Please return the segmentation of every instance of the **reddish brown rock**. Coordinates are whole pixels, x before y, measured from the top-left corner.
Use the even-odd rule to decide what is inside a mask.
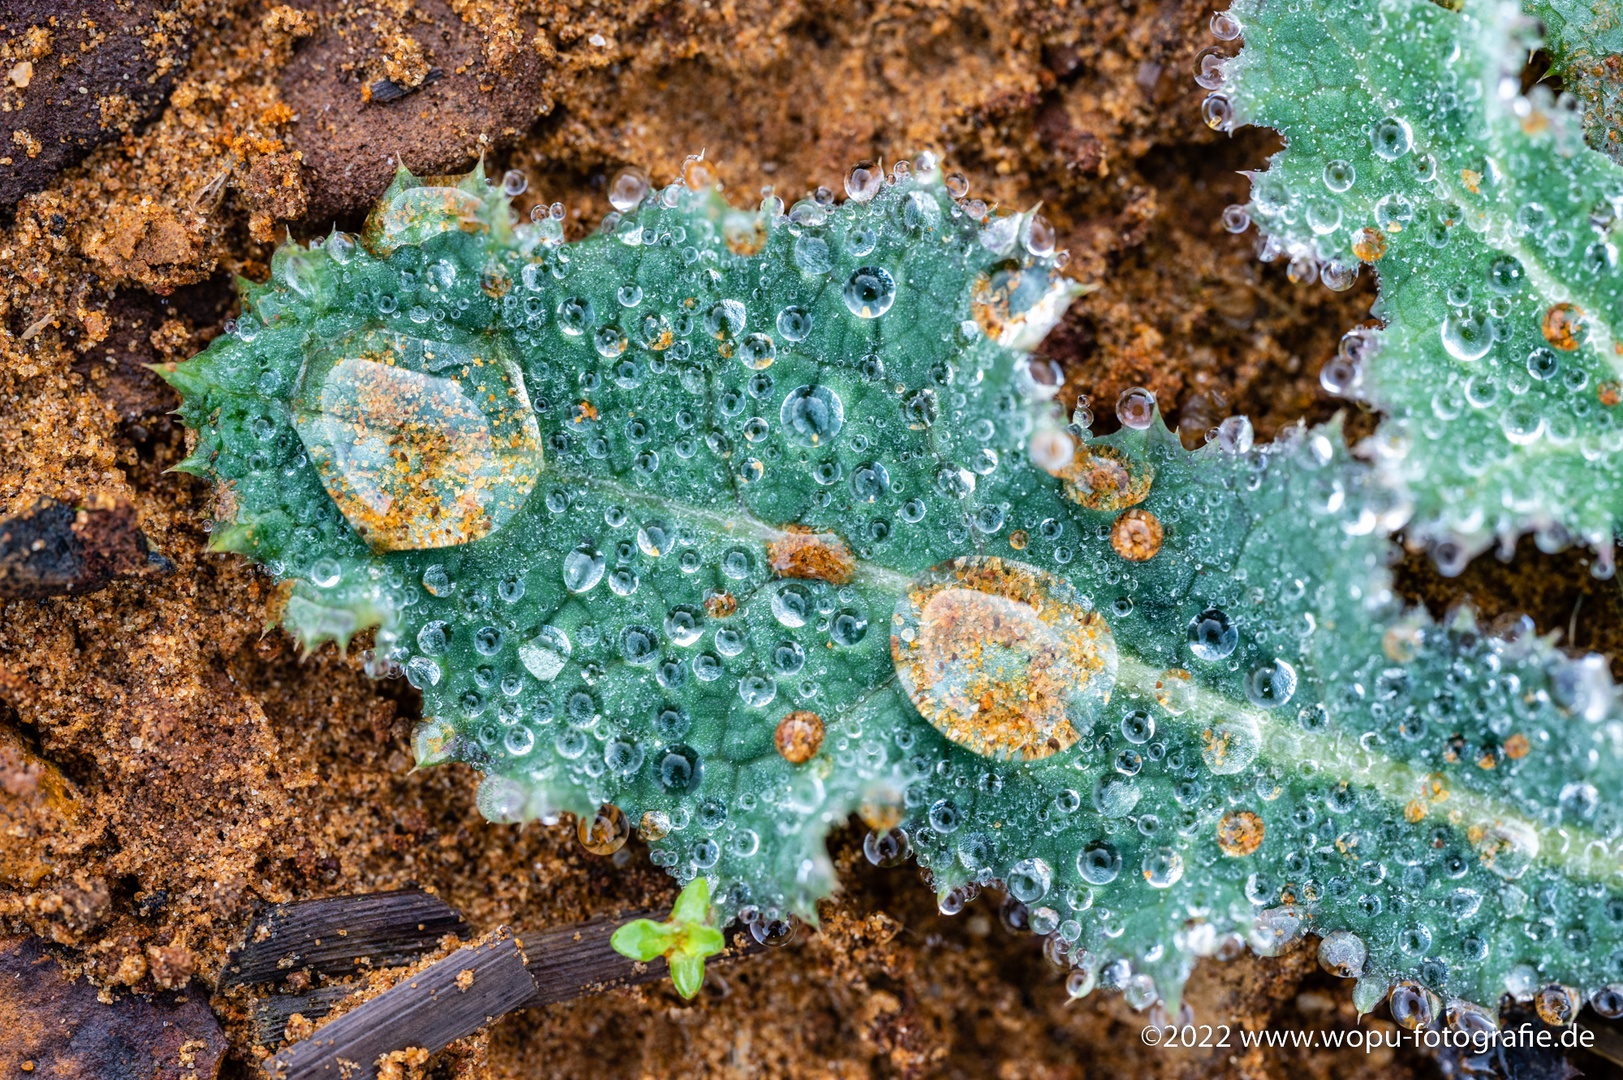
[[[306,222],[323,227],[333,218],[366,208],[387,185],[400,162],[419,175],[460,171],[484,152],[514,143],[547,107],[540,82],[545,64],[530,43],[538,31],[532,16],[492,35],[459,17],[444,0],[422,0],[403,15],[338,3],[310,4],[320,28],[298,43],[280,78],[283,98],[299,118],[290,128],[290,140],[309,170]]]
[[[92,0],[67,6],[53,0],[13,0],[0,8],[0,97],[5,105],[0,130],[0,206],[9,207],[23,196],[47,186],[59,171],[80,161],[97,146],[143,126],[161,112],[169,94],[175,72],[184,65],[191,49],[190,24],[182,14],[157,0]]]
[[[38,1077],[53,1080],[209,1080],[217,1076],[228,1044],[203,992],[193,987],[154,995],[125,994],[107,995],[86,980],[71,980],[37,937],[0,938],[0,1075]]]

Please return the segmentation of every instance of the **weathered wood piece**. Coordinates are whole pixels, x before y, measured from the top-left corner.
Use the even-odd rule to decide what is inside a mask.
[[[536,987],[528,972],[518,938],[501,927],[325,1025],[311,1037],[286,1048],[266,1060],[260,1068],[272,1080],[367,1080],[378,1075],[379,1057],[416,1047],[435,1053],[456,1039],[469,1035],[533,997]]]
[[[652,982],[668,976],[668,965],[663,957],[645,965],[615,952],[610,945],[610,938],[617,927],[635,918],[644,917],[659,918],[655,913],[634,913],[619,918],[596,918],[583,923],[525,935],[524,945],[537,991],[521,1007],[530,1008],[559,1002],[620,987]]]
[[[279,1046],[285,1041],[287,1024],[296,1013],[313,1022],[325,1017],[339,1002],[359,988],[356,984],[337,984],[310,989],[299,993],[278,993],[256,1000],[251,1008],[256,1042],[265,1047]]]
[[[469,931],[462,916],[439,898],[415,889],[356,896],[344,896],[276,905],[266,910],[249,930],[244,946],[229,959],[221,980],[222,987],[279,982],[298,969],[330,977],[345,977],[373,968],[401,966],[438,947],[441,937],[452,932],[463,936]]]

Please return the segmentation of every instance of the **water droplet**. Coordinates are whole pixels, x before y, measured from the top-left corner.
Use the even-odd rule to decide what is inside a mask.
[[[1541,321],[1540,329],[1545,340],[1556,349],[1564,351],[1575,351],[1587,336],[1588,326],[1584,311],[1573,303],[1563,302],[1551,306],[1545,313]]]
[[[844,609],[834,616],[830,624],[830,638],[837,645],[849,647],[858,644],[865,636],[868,626],[868,621],[865,615],[853,609]]]
[[[1371,132],[1372,147],[1376,155],[1387,161],[1396,160],[1409,152],[1413,144],[1412,129],[1406,121],[1400,118],[1388,117],[1375,125]]]
[[[883,187],[885,178],[882,166],[872,160],[864,159],[856,163],[848,172],[845,178],[844,185],[849,198],[859,203],[865,203],[871,201]]]
[[[1176,850],[1170,847],[1159,847],[1146,852],[1141,863],[1141,873],[1152,888],[1164,889],[1169,888],[1182,878],[1184,869],[1184,860]]]
[[[1113,847],[1103,842],[1087,845],[1077,856],[1077,869],[1080,876],[1090,884],[1100,886],[1109,884],[1115,880],[1119,874],[1123,860]]]
[[[552,680],[562,670],[572,651],[572,646],[567,635],[562,630],[550,625],[542,625],[533,638],[520,644],[518,651],[520,661],[531,674],[543,682]]]
[[[1327,934],[1321,941],[1318,952],[1319,965],[1327,972],[1341,978],[1357,978],[1362,974],[1367,958],[1367,948],[1361,938],[1349,931],[1339,930]]]
[[[596,324],[595,309],[589,300],[581,297],[568,297],[561,301],[557,308],[557,322],[560,330],[571,336],[581,336]]]
[[[1006,882],[1010,895],[1022,903],[1033,903],[1046,895],[1052,884],[1052,871],[1041,858],[1028,858],[1018,862],[1011,867],[1006,876]]]
[[[582,544],[566,555],[563,561],[563,582],[571,592],[580,593],[588,592],[598,584],[604,576],[606,564],[603,554],[588,544]]]
[[[1350,189],[1356,181],[1356,168],[1352,163],[1343,159],[1334,159],[1325,164],[1322,174],[1324,185],[1332,192],[1341,193]]]
[[[614,209],[622,213],[627,213],[635,210],[646,196],[650,187],[649,177],[641,168],[629,167],[618,172],[609,185],[608,198]]]
[[[1484,314],[1473,308],[1451,311],[1440,326],[1441,340],[1447,352],[1456,359],[1467,362],[1473,362],[1482,358],[1492,347],[1494,336],[1491,323]]]
[[[1221,660],[1231,654],[1237,646],[1239,638],[1238,629],[1221,609],[1212,608],[1201,612],[1191,620],[1188,630],[1188,638],[1191,651],[1197,658],[1208,661]]]
[[[1149,512],[1140,508],[1134,508],[1123,512],[1113,523],[1110,533],[1110,542],[1114,551],[1123,558],[1131,562],[1144,562],[1154,557],[1161,549],[1164,537],[1164,529],[1158,518]]]
[[[1233,119],[1233,107],[1229,99],[1221,93],[1213,93],[1202,102],[1202,117],[1207,126],[1214,130],[1225,131],[1229,129]]]
[[[427,340],[385,330],[369,330],[342,340],[312,357],[293,401],[293,424],[325,489],[356,533],[376,550],[430,549],[473,542],[504,526],[523,504],[542,469],[542,444],[520,370],[494,342],[478,346]]]
[[[893,828],[883,832],[873,831],[869,832],[864,839],[863,846],[864,855],[872,865],[883,868],[893,867],[901,864],[909,858],[912,852],[911,842],[906,831],[900,828]]]
[[[1140,387],[1131,387],[1121,392],[1117,399],[1116,408],[1117,417],[1124,426],[1136,430],[1146,430],[1151,424],[1155,415],[1156,399],[1153,391]]]
[[[1252,704],[1260,708],[1277,708],[1289,702],[1294,695],[1297,685],[1297,674],[1293,666],[1283,659],[1276,659],[1252,670],[1245,680],[1245,693]]]
[[[891,640],[892,658],[903,686],[922,715],[951,740],[987,757],[1036,760],[1071,746],[1103,706],[1114,683],[1117,658],[1113,638],[1104,622],[1067,583],[1033,567],[994,557],[960,558],[920,577],[897,605]]]
[[[770,604],[773,615],[780,624],[786,627],[795,628],[804,626],[813,616],[815,605],[810,592],[806,587],[797,583],[788,583],[781,586],[772,596]]]
[[[661,785],[669,794],[680,795],[691,794],[699,788],[703,775],[702,759],[696,750],[684,745],[669,747],[659,759],[657,775]]]
[[[1220,40],[1229,41],[1239,38],[1242,32],[1241,24],[1230,13],[1226,12],[1215,12],[1211,17],[1209,24],[1210,29],[1213,35]]]
[[[1248,418],[1242,415],[1228,417],[1219,424],[1218,429],[1217,441],[1221,449],[1230,454],[1239,455],[1248,453],[1253,446],[1254,434],[1252,425]]]
[[[844,425],[844,405],[839,396],[827,386],[804,385],[791,391],[785,398],[780,411],[780,420],[788,440],[795,445],[810,447],[826,446],[839,432]]]
[[[1242,772],[1255,761],[1260,751],[1260,733],[1256,722],[1244,715],[1213,722],[1203,733],[1202,758],[1213,773],[1219,775],[1232,775]]]
[[[1227,812],[1218,820],[1216,832],[1219,849],[1227,856],[1236,858],[1248,856],[1260,848],[1266,833],[1265,821],[1253,812],[1244,810],[1232,810]]]
[[[846,306],[853,314],[866,319],[878,318],[887,312],[894,302],[896,293],[895,281],[889,272],[883,268],[868,266],[855,270],[842,289],[842,295]]]
[[[816,755],[824,739],[824,724],[816,713],[802,710],[789,713],[778,724],[775,730],[774,743],[779,755],[792,764],[803,764]]]
[[[791,248],[791,257],[797,267],[805,273],[815,275],[827,274],[832,268],[834,261],[827,241],[821,237],[810,233],[804,233],[796,238]]]
[[[741,678],[738,685],[739,695],[746,705],[755,708],[765,708],[775,699],[777,688],[776,681],[763,675],[751,674]]]
[[[888,470],[880,462],[867,462],[856,467],[852,473],[850,486],[853,494],[859,502],[874,503],[889,490],[890,482]]]
[[[790,342],[798,342],[806,339],[810,334],[813,323],[812,311],[804,307],[791,305],[781,310],[776,318],[776,327],[781,337]]]

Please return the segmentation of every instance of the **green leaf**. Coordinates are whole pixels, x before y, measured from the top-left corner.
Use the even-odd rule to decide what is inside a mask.
[[[1386,568],[1409,504],[1383,474],[1350,459],[1337,426],[1292,430],[1257,448],[1242,417],[1193,453],[1163,427],[1147,394],[1124,403],[1124,430],[1104,439],[1053,406],[1058,372],[1028,355],[1080,290],[1061,276],[1046,225],[1031,214],[974,219],[924,160],[844,205],[734,211],[713,192],[673,185],[632,206],[611,232],[563,246],[553,223],[512,225],[494,190],[396,182],[364,249],[340,237],[283,256],[234,334],[211,344],[186,402],[262,562],[298,583],[289,623],[306,640],[339,635],[333,612],[377,628],[373,673],[403,673],[424,695],[418,764],[463,760],[483,771],[478,805],[495,822],[620,807],[685,890],[670,924],[632,923],[615,934],[622,953],[670,956],[685,993],[735,916],[761,938],[778,937],[836,885],[824,838],[858,812],[872,825],[871,858],[917,860],[950,912],[998,882],[1021,904],[1080,994],[1098,984],[1174,1005],[1196,958],[1338,929],[1367,997],[1390,986],[1493,1004],[1502,990],[1558,979],[1589,994],[1623,977],[1622,730],[1604,661],[1567,658],[1520,628],[1489,638],[1467,618],[1438,626],[1394,597]],[[1316,23],[1294,28],[1296,42],[1332,32]]]
[[[1346,287],[1363,259],[1381,276],[1375,314],[1385,328],[1348,334],[1340,360],[1326,368],[1326,386],[1373,404],[1388,415],[1367,451],[1387,481],[1413,499],[1412,537],[1428,541],[1447,573],[1496,539],[1508,546],[1522,533],[1538,529],[1547,544],[1575,538],[1602,549],[1604,569],[1623,506],[1619,373],[1623,366],[1623,272],[1618,256],[1623,217],[1623,168],[1584,146],[1579,117],[1554,100],[1546,86],[1519,93],[1522,60],[1538,42],[1513,4],[1470,0],[1458,12],[1421,0],[1342,0],[1289,6],[1241,0],[1229,12],[1246,33],[1246,48],[1226,65],[1221,100],[1230,103],[1235,121],[1277,127],[1289,143],[1254,180],[1249,214],[1267,236],[1267,252],[1292,258],[1293,275],[1319,274],[1328,285]]]
[[[1580,101],[1584,110],[1584,130],[1591,146],[1623,165],[1623,13],[1615,0],[1530,0],[1527,10],[1541,20],[1547,32],[1547,46],[1552,53],[1551,73],[1562,79],[1567,91]]]

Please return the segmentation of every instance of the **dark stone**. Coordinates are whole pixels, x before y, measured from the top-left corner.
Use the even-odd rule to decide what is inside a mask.
[[[39,499],[23,513],[0,519],[0,598],[25,598],[87,593],[102,588],[116,578],[161,576],[175,569],[169,559],[150,549],[129,504],[121,502],[102,507],[72,507],[51,499]]]
[[[0,1075],[47,1077],[57,1080],[211,1080],[217,1076],[228,1044],[204,994],[195,984],[154,995],[120,994],[103,1003],[100,990],[87,981],[70,979],[37,937],[0,938],[0,1063]]]
[[[57,0],[10,0],[0,13],[0,32],[14,56],[26,58],[12,61],[0,71],[0,87],[11,107],[0,124],[0,205],[8,208],[27,195],[48,186],[60,171],[79,162],[97,146],[143,127],[163,111],[176,73],[184,67],[191,51],[191,27],[183,15],[156,0],[91,0],[66,7]]]

